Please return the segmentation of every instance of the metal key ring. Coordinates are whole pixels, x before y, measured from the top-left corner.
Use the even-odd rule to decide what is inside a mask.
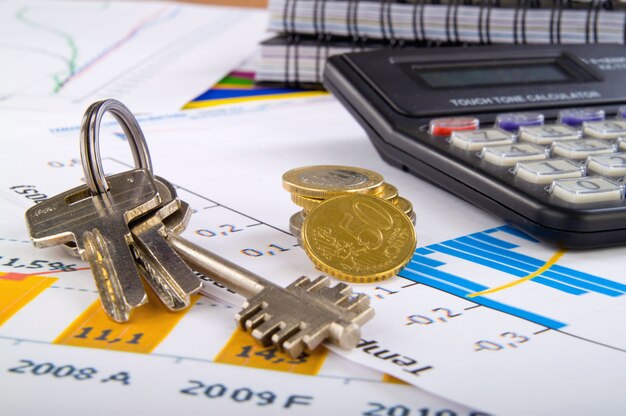
[[[99,143],[99,130],[102,119],[106,112],[110,112],[122,128],[129,142],[136,169],[145,169],[152,174],[152,165],[144,135],[136,119],[130,110],[122,103],[113,99],[108,99],[91,104],[86,111],[81,124],[80,135],[80,149],[83,168],[87,185],[93,194],[99,194],[106,193],[109,189],[101,162]]]

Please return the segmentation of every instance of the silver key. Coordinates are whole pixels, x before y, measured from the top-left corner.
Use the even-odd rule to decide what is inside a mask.
[[[241,328],[250,332],[252,336],[264,346],[272,344],[294,357],[298,356],[306,349],[313,350],[321,343],[326,340],[347,349],[355,347],[360,339],[360,327],[374,316],[374,310],[369,305],[369,297],[363,294],[353,295],[350,287],[342,282],[330,288],[330,279],[323,275],[312,281],[306,277],[300,277],[286,288],[274,284],[237,265],[170,232],[168,236],[169,243],[193,269],[212,278],[217,282],[247,298],[242,310],[235,317]]]
[[[107,177],[110,191],[92,196],[86,186],[81,186],[50,198],[29,209],[26,213],[26,221],[30,236],[36,247],[48,247],[73,241],[82,259],[89,262],[103,306],[108,316],[118,322],[124,322],[128,320],[132,309],[147,302],[146,294],[135,266],[134,259],[128,244],[131,237],[128,223],[134,219],[157,207],[161,201],[150,173],[142,168]]]
[[[163,204],[146,218],[132,224],[131,229],[133,240],[132,244],[140,273],[146,280],[160,299],[169,309],[174,311],[184,309],[190,305],[190,295],[198,291],[201,286],[201,281],[187,265],[169,245],[165,239],[167,235],[163,221],[167,218],[169,227],[177,234],[183,231],[189,219],[191,211],[187,204],[182,205],[177,196],[175,188],[164,179],[158,176],[154,178]]]
[[[81,157],[87,185],[75,188],[42,202],[26,212],[27,227],[35,246],[44,247],[73,242],[79,255],[90,264],[103,306],[108,316],[115,321],[124,322],[128,320],[132,309],[146,302],[147,296],[136,268],[134,258],[129,247],[131,236],[128,223],[158,206],[161,200],[152,177],[150,158],[143,134],[134,116],[123,104],[115,100],[104,100],[93,104],[87,109],[81,125],[80,136]],[[118,120],[128,139],[137,169],[109,177],[104,177],[99,152],[99,127],[104,114],[109,111]]]

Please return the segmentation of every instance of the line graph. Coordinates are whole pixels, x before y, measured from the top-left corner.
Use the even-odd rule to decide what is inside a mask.
[[[78,55],[78,49],[75,41],[71,35],[57,28],[45,25],[43,23],[34,21],[26,17],[26,15],[30,9],[30,7],[23,7],[15,13],[15,18],[19,21],[27,26],[37,30],[41,30],[50,34],[61,37],[65,42],[69,49],[69,56],[67,57],[63,56],[63,61],[66,63],[67,67],[65,71],[55,73],[51,76],[55,84],[52,92],[56,93],[60,90],[66,81],[63,81],[62,78],[68,79],[73,76],[76,70],[76,62]]]
[[[169,7],[163,7],[140,21],[117,41],[106,47],[92,58],[88,59],[86,63],[76,70],[72,72],[62,81],[55,90],[55,93],[73,79],[81,75],[130,41],[141,32],[153,26],[158,24],[160,20],[174,19],[180,9],[179,7]]]
[[[56,108],[80,105],[99,99],[113,97],[142,103],[144,112],[156,108],[178,109],[205,88],[217,81],[235,65],[251,53],[265,20],[262,11],[221,8],[212,8],[161,2],[148,3],[95,1],[91,2],[46,2],[9,0],[0,4],[0,78],[0,108]],[[159,90],[164,88],[168,91],[168,99],[155,100]],[[220,62],[211,62],[206,57],[215,56],[219,51]],[[224,42],[238,33],[236,40],[229,43]],[[206,65],[206,70],[194,70],[198,65]],[[224,50],[225,45],[232,45],[233,50]],[[193,72],[194,77],[185,77],[188,72]],[[156,102],[169,107],[156,107]]]

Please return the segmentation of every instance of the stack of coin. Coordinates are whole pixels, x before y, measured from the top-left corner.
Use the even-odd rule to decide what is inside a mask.
[[[290,230],[317,268],[328,274],[347,281],[361,283],[378,281],[395,275],[406,265],[412,256],[416,245],[414,224],[416,218],[411,202],[399,196],[397,187],[385,182],[381,175],[369,170],[355,167],[322,165],[297,168],[283,174],[283,187],[290,192],[292,201],[304,209],[292,216],[290,220]]]

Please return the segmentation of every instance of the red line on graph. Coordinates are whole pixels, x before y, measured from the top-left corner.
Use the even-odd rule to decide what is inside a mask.
[[[163,16],[168,9],[171,9],[171,6],[166,6],[156,11],[139,22],[125,35],[102,53],[77,71],[66,78],[61,84],[61,88],[71,81],[79,77],[105,58],[120,48],[140,31],[144,26]]]
[[[30,276],[39,275],[53,274],[65,272],[78,271],[85,270],[89,270],[89,267],[80,268],[71,270],[58,270],[43,272],[39,272],[24,274],[26,273],[20,273],[10,272],[3,275],[0,275],[0,279],[4,280],[21,281],[25,279]]]

